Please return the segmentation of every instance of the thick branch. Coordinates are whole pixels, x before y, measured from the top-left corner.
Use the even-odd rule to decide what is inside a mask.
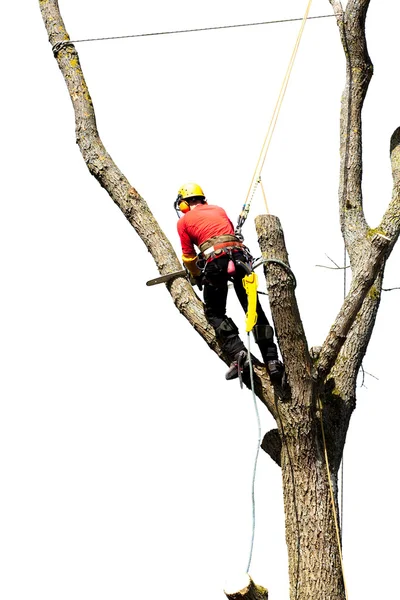
[[[267,262],[264,268],[266,275],[271,311],[278,341],[285,364],[285,369],[292,389],[303,389],[305,375],[311,376],[311,359],[309,354],[307,342],[299,312],[294,290],[293,280],[281,265]],[[264,259],[278,259],[289,266],[288,255],[286,249],[283,233],[279,219],[272,215],[263,215],[257,217],[255,222],[260,248]]]
[[[335,388],[343,400],[347,404],[352,408],[354,407],[357,377],[371,337],[381,299],[382,284],[384,268],[384,264],[379,272],[375,282],[369,290],[360,310],[355,319],[346,338],[346,340],[331,371],[330,377],[334,378],[335,384]]]
[[[182,268],[172,246],[150,211],[147,204],[118,168],[102,144],[97,128],[93,104],[81,68],[78,54],[72,45],[61,46],[55,56],[69,91],[75,114],[76,139],[86,164],[90,172],[106,190],[110,196],[134,228],[152,256],[160,273],[165,274]],[[223,357],[216,340],[214,331],[205,318],[202,304],[187,281],[183,279],[178,279],[167,286],[176,306],[211,348]],[[40,7],[51,45],[70,39],[60,14],[57,0],[40,0]]]
[[[107,192],[134,228],[152,256],[161,275],[176,271],[182,268],[172,246],[152,214],[147,204],[116,165],[102,143],[97,128],[94,109],[88,88],[81,69],[78,53],[73,45],[58,44],[69,40],[59,9],[58,0],[39,0],[40,8],[50,42],[54,50],[56,59],[69,91],[75,114],[76,140],[89,171]],[[169,291],[176,306],[209,346],[228,364],[228,357],[224,356],[216,340],[214,331],[205,318],[202,303],[194,292],[190,284],[183,278],[175,280],[166,286]],[[273,391],[264,369],[258,368],[256,372],[256,393],[272,412],[274,406]]]
[[[340,151],[341,161],[339,195],[341,227],[352,268],[353,280],[351,289],[323,345],[318,365],[318,374],[324,378],[332,367],[347,337],[356,317],[360,320],[355,330],[365,331],[365,336],[357,342],[361,356],[364,355],[372,330],[376,313],[374,309],[368,310],[369,302],[365,302],[365,310],[361,310],[365,299],[375,281],[379,272],[383,272],[384,262],[388,257],[399,234],[400,222],[400,204],[399,191],[400,169],[400,133],[398,129],[392,136],[391,149],[392,167],[394,184],[392,201],[378,229],[369,229],[364,218],[361,187],[362,179],[362,156],[361,111],[373,71],[373,67],[368,53],[365,35],[365,23],[369,0],[349,0],[344,15],[339,0],[330,0],[335,12],[346,57],[346,84],[342,99],[340,130]],[[348,372],[348,390],[353,386],[359,366],[354,360],[354,370]],[[351,339],[357,340],[350,335],[348,345],[350,349]],[[343,357],[348,350],[343,350]],[[363,319],[366,323],[360,324]]]
[[[364,264],[354,276],[350,290],[334,323],[322,347],[317,366],[318,376],[323,379],[327,376],[335,361],[345,341],[351,327],[357,315],[360,310],[366,296],[377,277],[389,248],[389,241],[378,232],[371,235],[371,242],[369,255],[364,256]]]
[[[373,71],[373,66],[368,54],[365,33],[365,21],[369,0],[349,0],[345,13],[342,13],[340,3],[330,0],[336,15],[346,59],[346,83],[342,98],[340,126],[340,158],[341,162],[340,171],[339,197],[341,226],[350,260],[353,267],[362,260],[363,248],[366,244],[365,235],[367,228],[363,210],[362,187],[362,135],[361,112]]]
[[[78,53],[72,45],[61,47],[55,55],[68,89],[75,113],[76,140],[86,164],[90,172],[106,190],[136,231],[153,257],[161,274],[178,270],[181,266],[171,245],[151,213],[145,201],[131,185],[127,179],[118,168],[102,144],[97,128],[94,109],[90,94],[80,64]],[[57,0],[41,0],[40,5],[43,19],[49,36],[49,40],[53,47],[57,43],[69,39],[59,9]]]
[[[329,0],[332,6],[338,23],[338,25],[343,16],[343,10],[342,5],[340,0]]]
[[[383,265],[374,283],[370,289],[354,321],[338,356],[331,370],[324,386],[323,398],[324,406],[323,414],[330,465],[335,471],[339,468],[343,453],[348,427],[352,413],[356,405],[356,392],[357,378],[361,364],[370,340],[380,302],[384,265]]]
[[[229,600],[268,600],[268,590],[261,586],[256,585],[252,580],[248,574],[246,574],[241,582],[236,586],[234,591],[229,591],[225,590],[225,594]],[[241,588],[238,590],[237,588]]]
[[[373,72],[373,66],[368,53],[365,32],[365,22],[370,0],[349,0],[344,14],[340,0],[330,0],[335,13],[346,58],[346,84],[342,99],[340,127],[340,154],[341,160],[339,194],[341,226],[347,249],[353,269],[362,262],[365,254],[368,228],[364,216],[362,200],[362,122],[361,118],[362,108]],[[383,217],[379,228],[380,232],[390,238],[391,244],[390,252],[399,235],[400,229],[400,127],[392,135],[390,147],[393,181],[392,201]]]

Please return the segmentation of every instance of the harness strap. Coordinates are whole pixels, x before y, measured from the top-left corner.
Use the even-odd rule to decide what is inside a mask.
[[[234,235],[224,235],[211,238],[199,246],[200,252],[197,263],[198,267],[202,270],[204,270],[207,264],[215,259],[228,254],[233,258],[234,253],[242,251],[249,263],[248,265],[241,261],[240,262],[247,272],[251,273],[252,270],[250,265],[252,260],[253,260],[246,246]]]
[[[216,256],[224,253],[224,250],[228,249],[233,250],[239,250],[243,249],[243,244],[239,242],[235,241],[236,242],[227,242],[219,244],[214,245],[210,247],[206,250],[202,252],[203,256],[207,260],[213,256]]]
[[[217,248],[224,247],[220,244],[231,243],[235,243],[239,245],[242,244],[235,235],[225,234],[227,235],[215,236],[210,238],[204,242],[199,246],[200,251],[204,254],[208,254],[204,251],[206,251],[210,248],[216,245],[219,247]]]

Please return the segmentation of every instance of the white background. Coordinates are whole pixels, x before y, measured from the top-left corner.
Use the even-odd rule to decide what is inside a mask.
[[[176,600],[222,600],[225,579],[246,569],[251,535],[251,479],[257,440],[256,420],[250,392],[224,380],[225,367],[176,311],[164,286],[146,288],[145,281],[158,275],[149,254],[116,206],[88,172],[75,143],[73,109],[42,24],[38,2],[6,3],[2,11],[2,193],[0,224],[1,264],[0,595],[3,600],[106,600],[164,596]],[[242,206],[300,24],[295,23],[125,40],[75,44],[94,104],[101,138],[114,160],[146,201],[179,254],[174,206],[177,190],[186,180],[199,182],[211,203],[222,204],[235,222]],[[343,300],[343,272],[319,268],[318,264],[344,263],[337,208],[340,98],[344,83],[344,58],[334,18],[308,22],[263,174],[270,210],[281,219],[292,266],[298,281],[297,296],[309,346],[322,344]],[[397,489],[398,355],[400,291],[384,292],[373,338],[363,364],[367,374],[350,427],[344,460],[344,565],[350,599],[396,598],[399,525]],[[306,2],[212,1],[195,2],[60,0],[60,8],[71,40],[302,17]],[[397,42],[400,7],[393,2],[371,2],[367,24],[369,50],[376,69],[364,110],[364,190],[366,216],[371,227],[376,226],[392,195],[388,140],[400,122]],[[251,573],[256,582],[269,587],[271,600],[289,598],[280,470],[261,452],[256,485],[257,525]],[[265,209],[258,193],[243,233],[255,257],[259,254],[252,220]],[[400,286],[399,247],[389,260],[384,287]],[[244,318],[233,295],[227,310],[244,331]],[[331,14],[329,0],[315,0],[311,15]],[[261,405],[263,434],[275,424]]]

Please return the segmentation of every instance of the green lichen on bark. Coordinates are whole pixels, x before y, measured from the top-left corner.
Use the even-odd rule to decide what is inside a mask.
[[[367,231],[367,238],[370,239],[374,237],[376,235],[378,235],[386,237],[387,235],[385,231],[382,228],[378,227],[376,228],[369,228]]]

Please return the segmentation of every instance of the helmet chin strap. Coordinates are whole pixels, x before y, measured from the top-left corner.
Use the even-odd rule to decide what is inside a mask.
[[[178,195],[178,196],[174,203],[174,210],[176,211],[178,218],[178,220],[181,216],[179,209],[179,205],[181,201],[182,197]]]

